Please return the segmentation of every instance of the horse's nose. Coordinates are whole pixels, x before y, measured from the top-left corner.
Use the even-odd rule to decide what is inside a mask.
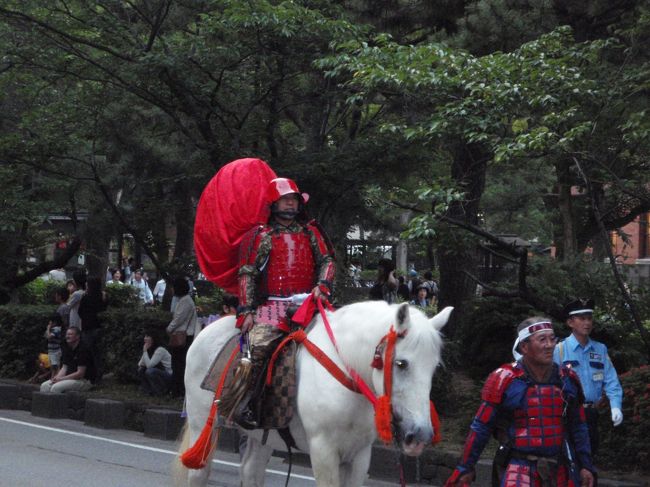
[[[430,443],[433,437],[433,430],[431,426],[427,427],[421,427],[417,426],[419,427],[415,427],[406,433],[404,437],[404,441],[407,445],[416,442]]]

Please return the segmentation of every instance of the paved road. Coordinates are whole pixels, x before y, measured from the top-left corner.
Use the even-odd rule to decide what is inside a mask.
[[[171,486],[170,463],[177,450],[174,442],[146,438],[141,433],[125,430],[104,430],[85,426],[82,422],[70,420],[57,420],[35,417],[25,411],[0,410],[0,487],[116,487]],[[209,486],[238,487],[238,455],[219,451],[213,465]],[[266,485],[274,487],[284,485],[287,466],[278,458],[273,458],[267,471]],[[290,487],[311,487],[315,485],[310,469],[293,465]],[[365,485],[383,487],[390,485],[384,482],[369,480]]]

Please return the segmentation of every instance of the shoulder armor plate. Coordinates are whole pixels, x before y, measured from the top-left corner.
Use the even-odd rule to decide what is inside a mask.
[[[504,364],[489,375],[482,390],[481,396],[481,400],[495,404],[501,404],[503,394],[513,380],[524,375],[523,369],[514,363]]]

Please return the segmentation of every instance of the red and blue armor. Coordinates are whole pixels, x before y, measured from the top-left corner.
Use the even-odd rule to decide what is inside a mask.
[[[455,473],[456,478],[464,473],[472,471],[482,451],[497,427],[497,420],[501,425],[505,417],[505,439],[510,448],[510,457],[500,485],[507,487],[541,486],[541,476],[538,470],[538,459],[545,459],[555,466],[554,473],[558,487],[581,484],[576,475],[582,467],[593,472],[587,426],[585,420],[581,387],[575,374],[568,368],[554,366],[549,381],[542,383],[535,382],[527,373],[521,362],[504,365],[492,372],[485,383],[481,396],[482,401],[471,425],[460,462]],[[569,470],[567,448],[571,448],[570,453],[577,468],[572,476]]]
[[[247,234],[242,242],[240,256],[239,287],[240,307],[238,315],[256,312],[255,322],[276,326],[285,331],[289,330],[283,319],[290,302],[284,299],[296,294],[309,293],[318,284],[331,288],[335,270],[333,252],[317,226],[311,223],[303,224],[294,221],[291,225],[287,226],[272,222],[266,225],[256,227]]]

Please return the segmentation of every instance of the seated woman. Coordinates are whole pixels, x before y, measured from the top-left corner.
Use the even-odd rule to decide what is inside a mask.
[[[143,348],[143,353],[138,364],[138,372],[141,382],[140,388],[145,394],[161,396],[167,394],[170,390],[172,379],[171,355],[161,344],[160,334],[152,331],[145,334]]]

